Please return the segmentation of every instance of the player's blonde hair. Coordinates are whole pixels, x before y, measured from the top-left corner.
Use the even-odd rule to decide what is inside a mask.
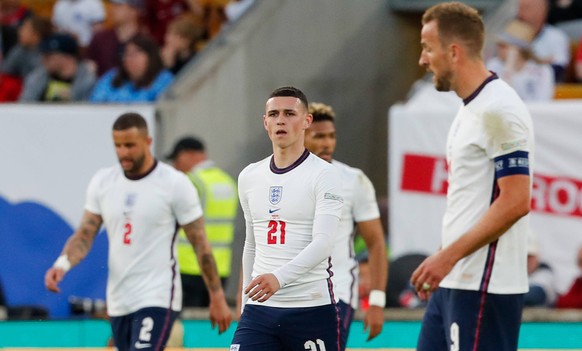
[[[439,36],[439,40],[444,47],[457,39],[466,49],[469,55],[473,57],[481,57],[485,38],[485,29],[483,21],[477,10],[465,4],[458,2],[445,2],[433,6],[426,10],[422,18],[423,25],[436,20]]]
[[[331,106],[318,102],[313,102],[309,104],[308,113],[313,114],[313,122],[328,121],[335,122],[335,113]]]

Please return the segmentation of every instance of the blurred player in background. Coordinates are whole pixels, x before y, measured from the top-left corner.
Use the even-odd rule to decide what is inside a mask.
[[[272,92],[267,101],[263,122],[273,146],[273,155],[246,167],[239,175],[239,196],[246,223],[246,237],[243,254],[243,310],[230,350],[244,351],[267,350],[339,350],[339,319],[331,278],[331,256],[340,221],[342,206],[340,173],[336,168],[306,150],[304,144],[305,130],[311,125],[312,117],[308,112],[308,103],[304,93],[293,87],[282,87]]]
[[[213,326],[218,325],[220,334],[229,327],[232,316],[226,302],[214,259],[204,231],[204,222],[197,192],[185,175],[170,166],[157,161],[152,155],[150,149],[152,139],[149,135],[145,119],[137,113],[125,113],[115,121],[112,132],[115,148],[120,165],[100,170],[93,178],[88,187],[84,214],[79,228],[67,241],[61,255],[45,275],[45,285],[50,291],[59,292],[58,285],[68,270],[76,265],[87,255],[102,223],[106,226],[109,243],[109,273],[107,287],[107,312],[110,317],[115,345],[119,351],[132,350],[161,350],[166,343],[171,327],[182,306],[181,284],[176,257],[176,222],[184,229],[196,252],[211,297],[210,310],[210,319]]]
[[[443,221],[441,249],[421,263],[412,275],[411,281],[422,300],[430,297],[424,317],[417,348],[418,351],[475,350],[516,351],[524,297],[528,290],[527,255],[531,185],[534,145],[533,125],[527,108],[514,90],[486,68],[482,60],[482,51],[484,40],[484,23],[476,10],[459,2],[446,2],[430,7],[422,17],[421,43],[422,49],[419,64],[433,74],[433,81],[438,91],[453,91],[464,101],[449,131],[446,148],[449,179],[446,210]]]
[[[336,295],[339,300],[338,305],[342,324],[341,335],[341,349],[345,349],[351,323],[355,312],[358,308],[358,264],[354,250],[354,237],[356,228],[366,243],[370,270],[371,289],[369,301],[369,307],[365,314],[364,325],[365,329],[370,329],[368,340],[377,336],[382,330],[384,320],[383,309],[386,303],[387,259],[385,242],[378,204],[376,200],[374,187],[366,175],[360,170],[352,167],[333,159],[336,143],[335,113],[330,106],[320,103],[310,103],[309,112],[313,117],[313,124],[306,130],[305,139],[305,146],[309,151],[328,162],[337,167],[342,176],[342,189],[340,193],[344,202],[338,235],[334,237],[335,243],[332,258],[334,275],[332,278]]]

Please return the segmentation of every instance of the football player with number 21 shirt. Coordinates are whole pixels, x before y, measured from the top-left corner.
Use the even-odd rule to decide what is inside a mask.
[[[231,351],[280,350],[303,350],[324,351],[339,350],[339,318],[331,278],[331,259],[334,237],[337,233],[344,199],[339,195],[341,188],[341,176],[335,167],[306,150],[304,146],[305,130],[312,124],[312,117],[308,112],[308,103],[306,97],[299,89],[292,87],[282,87],[272,92],[267,101],[263,123],[273,147],[273,155],[248,166],[240,173],[238,182],[239,196],[246,223],[246,237],[243,254],[242,314],[230,348]]]

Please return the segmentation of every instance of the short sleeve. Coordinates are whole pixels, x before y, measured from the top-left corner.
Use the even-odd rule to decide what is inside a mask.
[[[179,173],[176,178],[176,179],[172,194],[172,209],[179,225],[185,225],[194,221],[202,217],[203,213],[198,194],[194,186],[185,174]]]
[[[353,210],[353,217],[356,222],[361,222],[379,218],[380,216],[378,205],[375,194],[375,190],[370,180],[363,172],[359,171],[357,177],[354,191]]]
[[[487,144],[486,149],[487,155],[491,159],[518,151],[523,151],[530,152],[529,147],[530,143],[528,126],[516,115],[516,112],[504,111],[500,108],[487,112],[483,117],[484,131]]]
[[[340,194],[341,190],[341,177],[338,169],[330,164],[328,164],[322,171],[316,181],[315,187],[316,193],[316,203],[315,216],[322,215],[332,215],[341,218],[341,212],[344,200]]]

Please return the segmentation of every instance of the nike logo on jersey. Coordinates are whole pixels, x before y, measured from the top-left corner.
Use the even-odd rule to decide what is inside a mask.
[[[142,349],[151,347],[151,344],[149,343],[142,343],[138,341],[136,341],[135,346],[136,349]]]
[[[269,213],[271,214],[276,212],[280,210],[280,208],[275,208],[277,209],[269,209]]]

